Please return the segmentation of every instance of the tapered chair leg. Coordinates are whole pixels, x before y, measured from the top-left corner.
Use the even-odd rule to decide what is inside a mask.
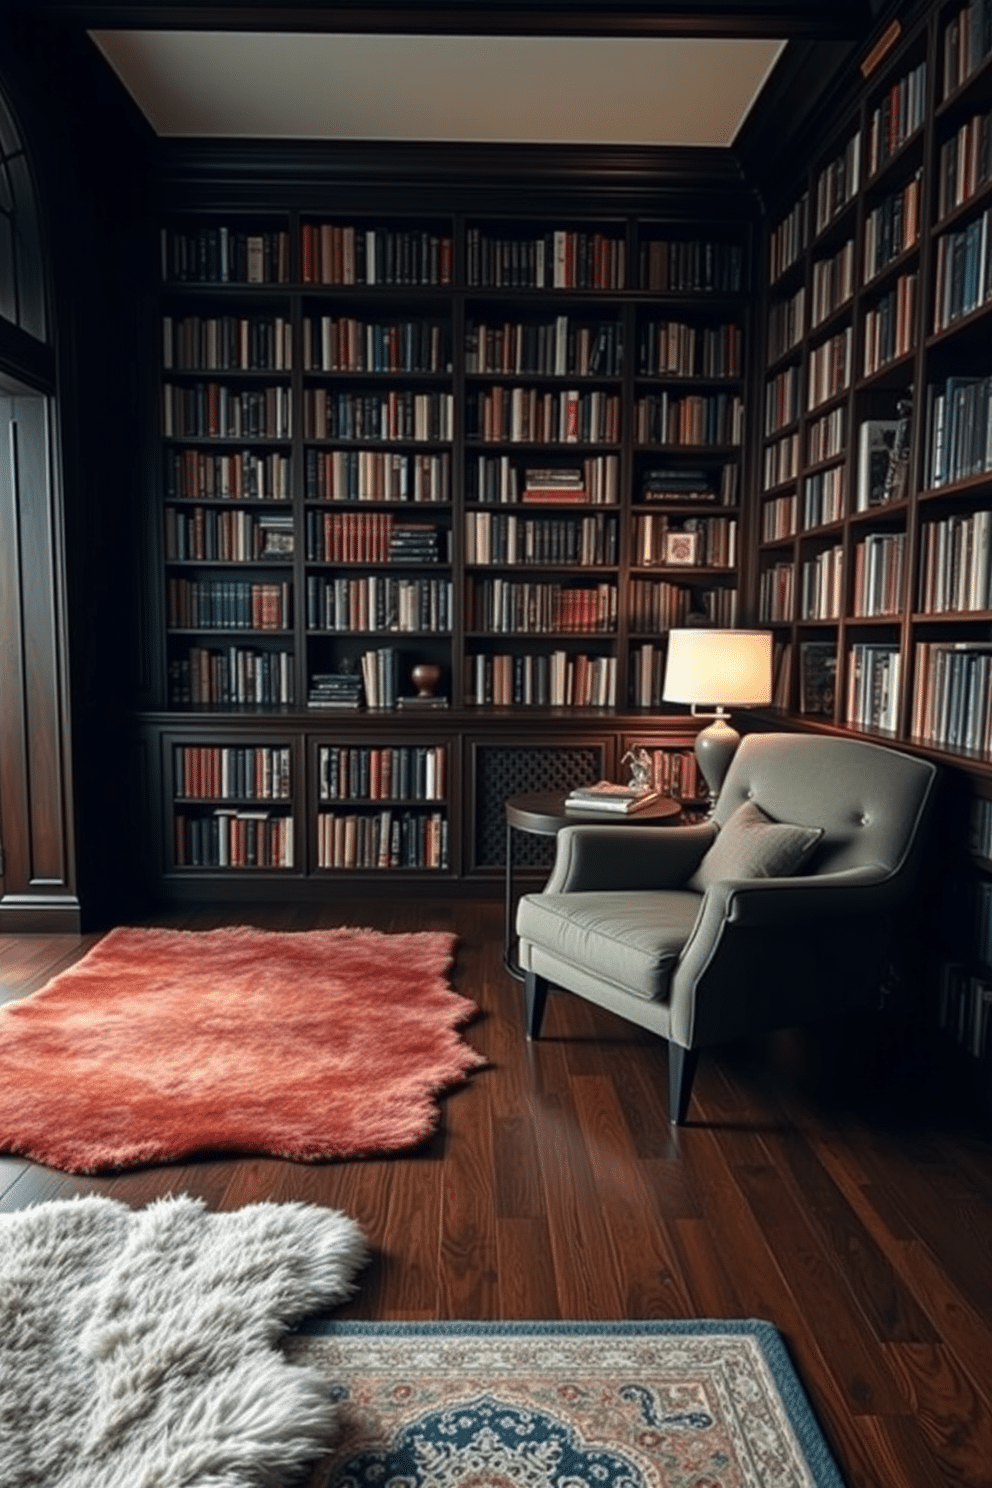
[[[525,974],[526,1029],[528,1039],[535,1039],[539,1037],[549,988],[548,980],[529,970]]]
[[[698,1060],[698,1050],[688,1049],[670,1040],[669,1045],[669,1119],[672,1124],[680,1125],[685,1122]]]

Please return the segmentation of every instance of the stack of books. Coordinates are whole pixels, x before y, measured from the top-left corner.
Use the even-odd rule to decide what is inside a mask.
[[[441,557],[438,527],[428,524],[397,524],[392,527],[389,536],[389,556],[391,561],[426,563],[438,563]]]
[[[528,468],[525,472],[524,488],[521,497],[522,503],[562,503],[567,504],[587,502],[584,472],[582,468]]]
[[[357,709],[361,703],[362,679],[358,673],[343,673],[314,674],[311,679],[307,705],[311,708],[338,709]]]
[[[626,786],[602,780],[594,784],[573,789],[565,800],[566,810],[587,811],[601,811],[605,814],[622,815],[631,814],[645,808],[659,799],[659,793],[649,787]]]

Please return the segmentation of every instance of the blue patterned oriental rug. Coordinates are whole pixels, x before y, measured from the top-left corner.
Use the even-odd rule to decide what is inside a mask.
[[[319,1369],[339,1404],[340,1438],[306,1488],[844,1488],[777,1330],[761,1321],[645,1322],[623,1323],[312,1323],[284,1343],[289,1359]]]

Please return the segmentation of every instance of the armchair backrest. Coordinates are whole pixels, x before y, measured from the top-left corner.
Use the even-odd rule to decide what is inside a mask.
[[[824,828],[824,836],[806,873],[810,875],[875,864],[886,874],[897,874],[907,867],[932,795],[937,772],[932,763],[880,745],[830,736],[755,734],[745,736],[730,766],[714,814],[714,823],[721,826],[743,801],[752,800],[775,820]]]

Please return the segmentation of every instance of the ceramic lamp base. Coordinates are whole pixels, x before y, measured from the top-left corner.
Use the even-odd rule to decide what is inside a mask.
[[[697,761],[708,788],[710,814],[714,808],[731,761],[740,743],[740,735],[729,723],[725,716],[719,715],[697,734],[694,748]]]

